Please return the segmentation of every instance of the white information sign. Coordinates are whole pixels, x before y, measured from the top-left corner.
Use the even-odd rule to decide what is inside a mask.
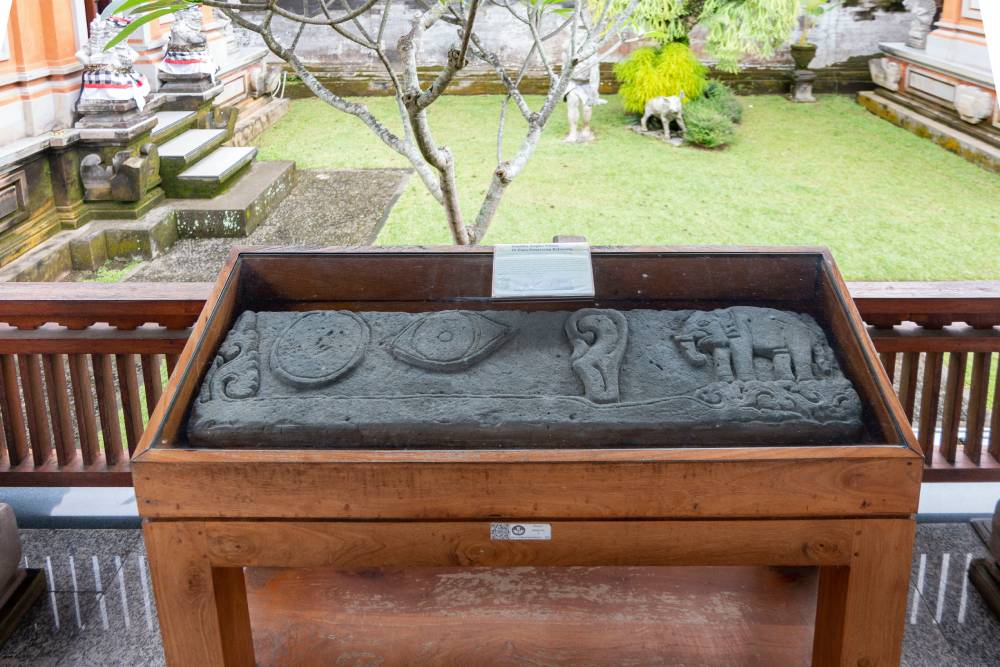
[[[595,293],[590,247],[588,243],[553,243],[549,244],[530,244],[496,245],[494,251],[492,295],[496,299],[513,298],[593,297]]]
[[[494,541],[544,541],[551,540],[551,525],[546,523],[491,523],[490,528],[490,539]]]

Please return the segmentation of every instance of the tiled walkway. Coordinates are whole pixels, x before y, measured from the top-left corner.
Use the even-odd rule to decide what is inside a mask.
[[[163,665],[157,620],[141,536],[138,530],[23,530],[26,566],[45,568],[49,590],[0,653],[0,666],[109,665]],[[922,524],[918,526],[907,612],[903,665],[920,666],[992,667],[1000,664],[1000,623],[993,617],[965,575],[969,560],[985,554],[985,547],[967,524]]]

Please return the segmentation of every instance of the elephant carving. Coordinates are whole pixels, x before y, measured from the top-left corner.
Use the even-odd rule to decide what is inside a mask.
[[[596,403],[614,403],[620,401],[619,374],[627,343],[628,327],[625,317],[619,311],[587,308],[576,311],[567,319],[565,327],[568,338],[573,347],[571,358],[572,368],[584,386],[586,398]]]
[[[716,380],[730,382],[735,380],[746,381],[770,378],[758,378],[754,363],[755,358],[766,358],[773,362],[775,380],[816,380],[815,366],[823,375],[831,371],[831,359],[822,330],[809,320],[793,314],[776,310],[748,307],[733,307],[709,312],[696,311],[685,319],[673,339],[685,360],[697,367],[703,367],[711,360],[714,365]]]

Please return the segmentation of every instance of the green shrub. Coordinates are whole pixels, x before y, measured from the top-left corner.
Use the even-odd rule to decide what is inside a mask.
[[[686,44],[674,42],[657,49],[650,47],[639,48],[627,58],[615,65],[614,72],[620,83],[619,94],[627,112],[643,113],[646,102],[655,97],[676,95],[683,91],[687,101],[700,97],[706,85],[707,68],[701,63]]]
[[[685,140],[693,144],[708,148],[719,148],[732,142],[735,135],[735,127],[730,118],[720,112],[713,100],[706,98],[700,98],[687,105],[684,110],[684,120],[686,127]]]
[[[707,83],[704,92],[704,99],[710,103],[721,113],[726,116],[734,123],[739,123],[742,118],[742,106],[734,92],[725,84],[716,80],[712,80]]]

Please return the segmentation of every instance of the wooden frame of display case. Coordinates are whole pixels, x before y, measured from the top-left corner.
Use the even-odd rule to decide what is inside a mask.
[[[630,248],[593,250],[596,299],[585,301],[494,302],[489,298],[492,255],[490,248],[388,250],[337,249],[323,252],[234,251],[193,331],[134,458],[134,478],[167,660],[172,665],[253,665],[254,659],[243,567],[320,567],[355,568],[429,566],[768,565],[817,566],[820,572],[813,659],[815,665],[896,665],[900,656],[911,552],[923,457],[832,258],[825,249]],[[829,446],[689,448],[675,442],[660,448],[454,450],[211,450],[186,447],[184,426],[188,409],[224,335],[241,311],[335,309],[413,311],[449,309],[714,308],[738,304],[778,307],[812,313],[826,328],[841,365],[862,398],[867,436],[864,442]],[[490,541],[490,522],[495,520],[551,523],[551,541]]]

